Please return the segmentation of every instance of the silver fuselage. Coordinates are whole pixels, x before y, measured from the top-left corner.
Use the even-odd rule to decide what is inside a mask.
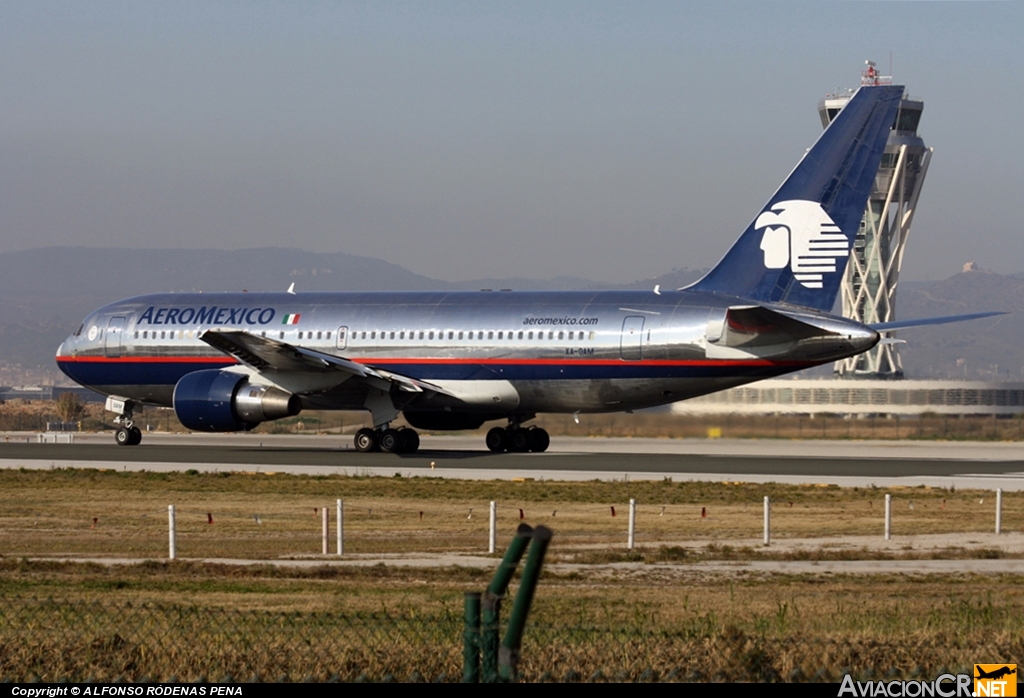
[[[89,315],[80,330],[63,343],[57,353],[58,366],[72,379],[99,392],[148,404],[170,406],[175,385],[188,372],[212,368],[243,372],[301,396],[304,407],[319,409],[364,409],[367,386],[338,375],[277,375],[272,371],[256,372],[198,339],[208,329],[240,330],[450,388],[448,395],[395,395],[398,409],[467,411],[495,418],[526,413],[623,411],[660,405],[829,362],[864,351],[878,341],[878,334],[863,325],[824,313],[783,306],[770,307],[832,332],[834,337],[748,351],[722,350],[710,345],[730,306],[743,305],[743,299],[684,290],[658,293],[629,291],[573,292],[472,292],[165,294],[141,296],[111,304]]]

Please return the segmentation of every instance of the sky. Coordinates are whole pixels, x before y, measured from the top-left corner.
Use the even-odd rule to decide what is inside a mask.
[[[1020,43],[1024,4],[1017,2],[501,2],[22,2],[0,5],[0,252],[50,246],[232,249],[277,246],[378,257],[438,279],[576,276],[618,283],[652,277],[676,268],[708,268],[720,258],[820,133],[816,104],[828,92],[856,85],[867,58],[926,103],[919,133],[935,151],[909,241],[902,279],[946,279],[970,261],[998,273],[1024,272],[1024,240],[1018,209],[1024,172],[1024,50]]]

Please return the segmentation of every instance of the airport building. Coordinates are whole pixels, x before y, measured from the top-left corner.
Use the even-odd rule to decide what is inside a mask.
[[[789,414],[812,415],[816,414],[867,415],[918,415],[925,413],[945,415],[982,415],[1011,416],[1024,412],[1024,382],[998,382],[959,380],[857,380],[826,378],[817,379],[766,379],[749,385],[675,403],[672,409],[675,414],[690,416],[720,414]]]

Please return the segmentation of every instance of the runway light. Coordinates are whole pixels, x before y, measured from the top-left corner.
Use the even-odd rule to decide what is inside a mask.
[[[611,516],[614,517],[616,516],[616,511],[614,506],[612,506],[610,507],[611,511]]]
[[[701,513],[701,517],[706,519],[707,518],[706,507],[702,507]]]
[[[207,516],[208,520],[208,524],[212,525],[214,523],[213,520],[212,513],[209,513],[208,511]]]

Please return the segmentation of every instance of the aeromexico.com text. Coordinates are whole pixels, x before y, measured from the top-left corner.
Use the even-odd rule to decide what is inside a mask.
[[[523,326],[534,326],[538,325],[549,326],[570,326],[577,325],[586,326],[598,324],[599,318],[550,317],[529,317],[524,319]]]

